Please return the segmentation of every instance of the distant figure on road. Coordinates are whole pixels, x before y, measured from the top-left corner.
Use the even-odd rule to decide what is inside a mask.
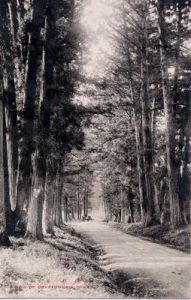
[[[84,216],[82,220],[85,221],[91,221],[92,219],[92,217],[90,216],[85,216],[87,217]]]

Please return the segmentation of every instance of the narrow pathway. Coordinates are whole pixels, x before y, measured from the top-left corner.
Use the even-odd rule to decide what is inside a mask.
[[[106,224],[100,221],[92,221],[90,222],[73,223],[72,225],[78,233],[79,232],[85,235],[96,243],[96,247],[103,249],[105,254],[99,257],[101,266],[108,271],[119,275],[119,280],[124,281],[123,284],[130,287],[134,284],[140,287],[145,286],[149,291],[146,295],[160,295],[164,297],[187,298],[191,299],[190,264],[190,255],[170,248],[134,237],[118,231],[110,227]]]

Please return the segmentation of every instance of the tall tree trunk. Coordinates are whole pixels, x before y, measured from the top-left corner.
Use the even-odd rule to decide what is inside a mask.
[[[87,186],[86,200],[86,217],[88,217],[89,209],[89,189]]]
[[[0,80],[0,246],[9,246],[10,244],[6,228],[6,217],[5,198],[5,184],[4,175],[5,177],[4,170],[4,129],[5,131],[4,124],[4,119],[3,90],[3,86],[2,77]]]
[[[38,149],[35,154],[33,170],[34,170],[34,180],[32,188],[31,196],[28,213],[28,219],[27,228],[25,236],[30,238],[39,239],[41,240],[43,237],[42,220],[43,206],[44,202],[45,186],[45,168],[43,164],[42,165],[43,158],[42,154]]]
[[[174,123],[176,122],[177,127],[176,131],[179,136],[179,140],[176,146],[177,150],[176,151],[176,167],[178,186],[179,199],[180,205],[180,209],[182,217],[182,223],[189,224],[186,215],[186,209],[188,212],[188,203],[187,199],[190,194],[190,190],[188,182],[190,181],[189,172],[183,172],[187,169],[184,168],[189,164],[188,159],[190,152],[185,153],[190,150],[188,141],[189,139],[187,131],[187,124],[190,124],[190,105],[191,107],[190,98],[190,93],[188,92],[186,97],[182,95],[180,83],[181,67],[181,42],[183,34],[183,25],[182,27],[183,20],[184,10],[187,5],[183,0],[178,3],[173,2],[174,11],[176,18],[176,33],[175,56],[174,84],[172,93],[173,101],[173,119]],[[179,112],[180,106],[182,102],[182,98],[188,98],[183,102],[186,106],[186,110]],[[181,118],[181,123],[177,120]]]
[[[153,166],[153,160],[152,141],[151,126],[150,103],[149,99],[148,76],[148,56],[147,45],[148,41],[147,24],[147,18],[148,8],[146,4],[145,9],[146,15],[143,21],[143,31],[142,52],[141,50],[142,58],[141,66],[142,92],[141,102],[142,114],[142,119],[143,125],[142,129],[143,143],[143,154],[144,174],[146,190],[146,197],[144,202],[145,210],[144,225],[147,226],[152,225],[156,223],[159,223],[159,219],[157,219],[154,200],[154,189]]]
[[[126,209],[123,205],[122,210],[122,215],[121,219],[122,223],[125,223],[125,221]]]
[[[25,102],[24,100],[26,96],[26,86],[28,70],[28,61],[27,56],[29,53],[29,49],[26,53],[26,58],[23,52],[23,47],[22,43],[27,36],[27,43],[26,48],[30,49],[29,48],[31,33],[28,33],[28,30],[25,30],[26,18],[24,21],[24,17],[27,13],[24,9],[24,4],[19,2],[19,0],[14,0],[7,3],[6,14],[8,18],[8,23],[7,21],[9,39],[5,38],[7,45],[6,44],[7,49],[12,49],[12,63],[13,67],[11,71],[13,72],[14,83],[15,87],[15,93],[16,103],[18,112],[17,118],[20,123],[22,123],[21,112]],[[30,164],[26,163],[30,160],[30,155],[24,157],[24,161],[21,153],[25,152],[20,144],[13,143],[13,145],[17,145],[18,149],[14,154],[15,168],[17,164],[17,176],[11,176],[14,171],[10,172],[10,176],[11,175],[9,179],[10,183],[10,199],[12,204],[12,208],[14,211],[15,219],[20,219],[26,216],[26,212],[24,210],[24,204],[27,204],[28,195],[30,195],[30,190],[31,180],[30,175],[26,174],[27,172],[22,173],[21,170],[24,170],[26,164],[30,173]],[[12,160],[10,151],[8,151],[8,155],[9,169],[11,168],[11,164]],[[28,14],[27,21],[32,21]],[[26,37],[22,37],[22,42],[20,35],[22,34]],[[12,147],[8,144],[8,150]],[[16,161],[16,153],[18,157]],[[9,74],[12,74],[9,69]],[[14,182],[11,182],[13,177]],[[17,133],[13,131],[15,134]]]
[[[137,165],[138,180],[139,188],[140,205],[141,215],[142,222],[144,219],[144,193],[144,183],[143,179],[142,162],[142,144],[140,139],[140,135],[139,120],[138,114],[135,107],[133,112],[134,120],[135,131],[136,147]]]
[[[131,217],[131,221],[133,224],[135,220],[134,219],[134,212],[133,199],[133,195],[131,187],[129,185],[128,193],[128,197],[129,209]]]
[[[172,227],[174,228],[182,224],[182,219],[180,210],[179,195],[177,190],[178,186],[178,182],[176,165],[175,158],[175,135],[173,121],[173,101],[170,96],[168,70],[167,54],[166,50],[167,44],[166,38],[167,34],[166,26],[165,13],[165,4],[162,0],[158,0],[158,6],[157,6],[159,26],[160,42],[160,55],[161,65],[162,83],[163,95],[164,107],[166,126],[166,147],[167,159],[168,181],[169,194],[170,210],[170,222]]]
[[[113,211],[111,206],[109,209],[109,221],[113,221]]]
[[[62,204],[63,188],[63,178],[61,173],[61,169],[58,171],[60,171],[57,176],[57,196],[55,210],[55,224],[57,227],[61,227],[59,226],[63,225],[62,214]]]
[[[11,208],[10,206],[7,213],[8,219],[8,230],[10,234],[14,234],[14,231],[17,220],[16,214],[10,211],[15,210],[16,204],[16,183],[18,163],[18,144],[17,113],[17,109],[16,105],[17,99],[17,90],[20,90],[17,88],[18,76],[17,72],[18,70],[18,58],[16,62],[15,57],[16,50],[15,47],[15,33],[13,34],[13,29],[14,23],[12,13],[10,17],[10,5],[6,1],[2,1],[0,8],[0,24],[1,32],[3,43],[2,47],[4,54],[4,86],[5,108],[5,121],[7,130],[6,131],[6,152],[7,170],[8,168],[7,175],[8,180],[7,183],[9,196],[7,196],[8,200],[11,204]]]
[[[75,220],[75,205],[74,207],[75,204],[73,200],[72,199],[71,208],[72,220]]]
[[[80,212],[81,208],[80,203],[80,197],[79,190],[79,186],[78,184],[77,191],[77,213],[78,219],[79,221],[81,217],[80,216]]]
[[[69,196],[65,195],[64,200],[64,216],[65,216],[64,220],[67,224],[68,220],[68,197]]]
[[[156,101],[155,97],[154,97],[152,105],[152,110],[151,123],[151,127],[152,145],[152,151],[153,159],[154,161],[155,149],[155,140],[156,122],[156,113],[155,107]],[[158,220],[160,220],[160,215],[159,198],[159,194],[156,179],[155,172],[156,174],[155,165],[154,163],[153,165],[153,174],[154,192],[154,197],[155,209],[156,215]]]
[[[86,218],[87,216],[87,192],[84,193],[83,202],[83,217]]]
[[[120,223],[122,222],[122,209],[121,207],[118,211],[117,222]]]
[[[6,101],[5,106],[5,115],[6,129],[7,155],[8,164],[9,178],[9,194],[11,205],[12,210],[14,210],[16,205],[16,180],[18,164],[18,150],[17,117],[16,105],[15,96],[15,87],[13,79],[9,81],[8,82],[8,86],[6,91],[5,92],[5,97]]]
[[[45,198],[43,210],[44,220],[44,225],[45,233],[52,234],[53,236],[54,232],[53,228],[54,224],[53,218],[54,208],[54,202],[55,194],[54,196],[56,185],[54,175],[48,172],[46,177],[45,192]]]
[[[53,97],[53,66],[52,47],[51,33],[52,31],[51,24],[45,15],[46,9],[46,1],[43,1],[43,4],[41,3],[40,9],[43,16],[37,14],[41,21],[39,26],[43,26],[44,34],[44,40],[39,40],[39,49],[41,56],[40,80],[41,80],[39,96],[39,100],[38,107],[39,107],[38,114],[37,125],[39,138],[36,146],[35,153],[35,157],[36,159],[34,168],[37,172],[34,172],[34,181],[37,185],[37,188],[34,184],[32,195],[34,195],[36,194],[36,189],[41,189],[43,190],[39,191],[39,198],[40,212],[38,210],[39,222],[42,223],[42,206],[44,202],[45,188],[46,173],[47,161],[49,151],[47,142],[49,134],[50,120],[50,115],[51,105]],[[36,238],[42,234],[42,224],[39,224],[39,232]],[[58,208],[56,208],[56,225],[58,222]],[[45,43],[46,41],[46,46],[40,46],[41,44]],[[31,201],[35,203],[35,199],[33,200],[33,196],[32,196]],[[60,198],[58,194],[57,201],[60,201]],[[30,235],[29,229],[27,226],[28,234]],[[41,38],[38,31],[39,39]],[[37,79],[37,73],[36,76],[36,81]],[[37,209],[37,206],[34,207]],[[38,63],[38,61],[35,62]]]
[[[136,147],[137,167],[138,180],[139,190],[139,195],[140,201],[139,200],[140,205],[141,217],[142,222],[144,219],[144,204],[145,186],[145,182],[143,176],[143,147],[142,142],[140,136],[141,131],[142,133],[142,122],[139,110],[140,110],[141,105],[140,104],[136,99],[134,91],[133,81],[132,62],[130,54],[130,52],[128,49],[128,53],[129,73],[129,81],[131,97],[132,102],[134,106],[133,109],[133,116],[135,135]]]
[[[45,27],[45,17],[47,1],[45,0],[34,0],[33,16],[32,25],[33,23],[33,28],[31,36],[31,41],[29,47],[29,51],[28,66],[26,78],[26,88],[24,105],[23,110],[23,122],[22,131],[23,139],[21,147],[19,165],[17,185],[17,200],[19,203],[18,207],[22,207],[24,205],[23,200],[28,201],[28,189],[26,192],[26,185],[30,183],[31,185],[32,165],[31,156],[34,149],[33,139],[34,137],[34,121],[35,115],[34,111],[35,109],[36,99],[38,95],[38,83],[37,81],[42,62],[43,51],[43,47],[42,38],[41,34]],[[37,185],[42,180],[40,179],[35,181]],[[36,192],[34,192],[32,198],[36,196]]]
[[[143,221],[145,226],[152,225],[156,223],[157,222],[156,217],[155,207],[154,200],[154,189],[153,168],[153,164],[152,147],[152,143],[150,127],[150,120],[148,114],[149,107],[148,104],[148,95],[146,91],[147,87],[146,89],[145,82],[143,85],[144,93],[146,93],[142,102],[142,106],[143,126],[143,144],[144,150],[143,154],[144,170],[144,175],[146,186],[146,199],[144,199],[144,206],[145,214],[144,219]]]
[[[107,203],[107,201],[104,197],[103,199],[103,202],[105,215],[105,219],[108,223],[109,219],[109,211]]]

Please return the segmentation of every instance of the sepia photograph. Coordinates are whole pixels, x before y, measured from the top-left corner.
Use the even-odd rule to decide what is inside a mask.
[[[190,252],[191,240],[190,207],[191,188],[191,0],[0,0],[0,299],[191,299],[191,261]]]

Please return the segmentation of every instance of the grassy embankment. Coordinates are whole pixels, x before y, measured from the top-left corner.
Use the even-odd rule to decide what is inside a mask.
[[[74,232],[70,227],[64,227],[64,230],[55,229],[55,237],[45,237],[44,242],[36,241],[32,241],[21,238],[11,238],[12,245],[9,249],[0,248],[0,297],[36,297],[40,298],[51,297],[70,298],[74,297],[79,298],[95,298],[122,297],[123,295],[118,292],[109,275],[100,268],[98,263],[97,256],[99,253],[95,251],[95,247],[92,246],[79,235]]]
[[[142,226],[143,225],[139,223],[131,224],[125,224],[110,222],[109,225],[125,233],[147,240],[165,245],[187,253],[190,253],[190,244],[191,232],[190,227],[186,227],[178,229],[173,229],[175,230],[170,229],[169,226],[163,226],[159,225],[153,226],[147,228]]]

